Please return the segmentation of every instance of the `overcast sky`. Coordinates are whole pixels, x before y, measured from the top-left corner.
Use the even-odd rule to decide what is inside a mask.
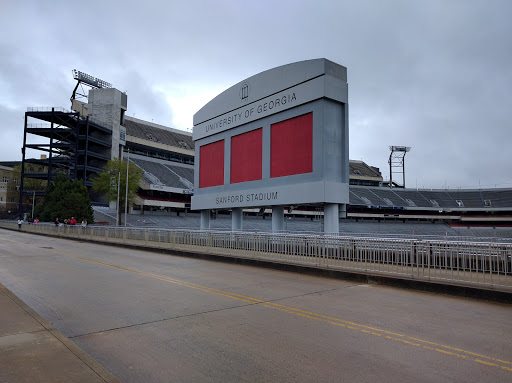
[[[512,0],[370,1],[275,0],[151,1],[0,0],[0,161],[20,160],[26,107],[47,106],[70,107],[69,99],[75,85],[71,71],[77,69],[109,82],[128,95],[128,115],[183,130],[191,130],[193,114],[211,99],[233,84],[265,70],[297,61],[325,57],[348,68],[350,118],[350,157],[380,168],[385,179],[389,179],[389,145],[404,145],[413,147],[406,157],[406,186],[423,188],[512,187]]]

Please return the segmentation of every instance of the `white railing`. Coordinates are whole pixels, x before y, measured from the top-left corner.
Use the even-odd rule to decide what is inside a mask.
[[[271,261],[290,264],[297,264],[374,275],[390,275],[401,278],[435,282],[447,282],[451,284],[498,289],[512,292],[512,243],[504,243],[383,238],[327,236],[317,235],[186,230],[92,226],[85,228],[78,226],[58,226],[47,224],[28,225],[24,224],[21,231],[54,235],[66,238],[77,238],[81,239],[165,249]],[[17,224],[13,222],[0,222],[0,227],[17,229]]]

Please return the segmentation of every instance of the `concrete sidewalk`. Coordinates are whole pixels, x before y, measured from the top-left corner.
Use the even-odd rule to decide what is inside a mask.
[[[10,382],[14,383],[27,382],[55,383],[59,382],[74,383],[115,383],[120,382],[117,378],[39,315],[0,283],[0,382]]]

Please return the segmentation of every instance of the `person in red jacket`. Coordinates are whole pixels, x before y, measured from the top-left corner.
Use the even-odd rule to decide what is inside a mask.
[[[76,225],[77,222],[75,218],[73,216],[70,221],[69,220],[70,225]]]

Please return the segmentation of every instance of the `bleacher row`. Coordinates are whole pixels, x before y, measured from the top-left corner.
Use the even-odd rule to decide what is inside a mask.
[[[374,187],[350,186],[350,205],[372,207],[402,207],[410,209],[419,208],[438,208],[449,209],[466,208],[470,209],[477,208],[481,209],[488,208],[512,208],[512,189],[463,190],[428,190],[402,189],[398,188],[390,189],[383,187]]]
[[[390,208],[406,208],[412,210],[425,208],[444,209],[489,209],[512,208],[512,189],[498,189],[464,190],[460,189],[446,190],[407,189],[350,185],[349,191],[350,205],[355,206]],[[192,189],[194,180],[194,168],[176,165],[171,162],[162,163],[138,158],[131,158],[133,162],[143,169],[146,182],[152,184],[169,186],[170,187]]]
[[[165,164],[157,162],[143,160],[138,158],[132,158],[129,160],[138,166],[143,169],[143,176],[146,182],[150,184],[161,185],[183,189],[192,189],[194,169],[167,163]]]
[[[123,125],[126,129],[127,135],[142,139],[190,150],[194,150],[194,143],[190,134],[181,134],[169,129],[164,128],[166,127],[159,128],[151,126],[133,118],[126,116]]]
[[[368,165],[362,161],[352,160],[350,160],[349,165],[350,176],[360,176],[380,178],[382,177],[379,171],[375,168]]]
[[[389,236],[409,238],[438,237],[458,238],[462,236],[473,237],[493,237],[512,238],[512,228],[500,228],[470,229],[462,227],[451,227],[443,223],[418,222],[412,221],[405,222],[395,221],[380,222],[376,221],[357,221],[349,219],[340,221],[340,235],[363,236]],[[200,216],[197,212],[177,215],[128,215],[128,227],[134,227],[197,230],[200,226]],[[318,234],[323,232],[323,221],[314,221],[304,218],[293,217],[285,220],[284,231],[300,233],[314,233]],[[255,232],[270,232],[272,228],[272,221],[270,217],[264,219],[260,216],[245,216],[243,220],[243,230]],[[111,225],[115,225],[116,212],[103,207],[94,207],[95,218],[96,222],[107,222]],[[211,230],[231,230],[231,217],[227,215],[220,215],[210,221]]]
[[[405,208],[410,210],[433,209],[489,209],[512,208],[512,189],[463,190],[459,189],[447,190],[422,190],[368,186],[350,185],[349,204],[353,206],[385,208]],[[153,161],[149,160],[135,159],[132,160],[145,171],[144,178],[150,184],[162,185],[177,188],[193,189],[194,175],[194,169],[176,166],[169,162],[165,164]],[[127,135],[185,149],[194,150],[194,143],[190,134],[182,133],[157,125],[153,126],[141,120],[126,116],[124,124],[127,130]],[[361,161],[350,160],[350,171],[351,177],[369,177],[373,179],[382,178],[379,170]]]

